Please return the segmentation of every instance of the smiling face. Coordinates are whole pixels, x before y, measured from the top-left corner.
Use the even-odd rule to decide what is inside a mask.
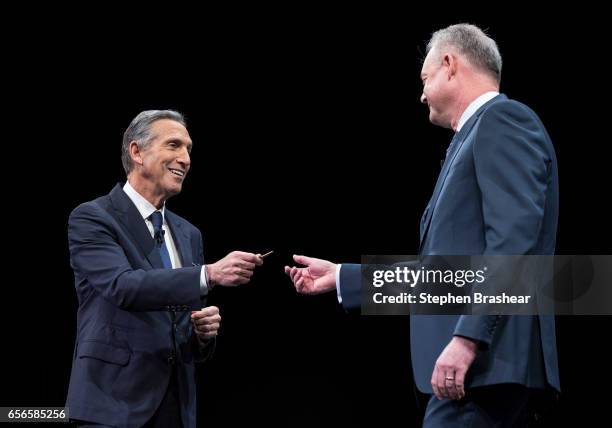
[[[130,144],[130,154],[135,166],[128,177],[132,186],[155,206],[160,207],[166,199],[181,192],[183,182],[190,167],[190,154],[192,146],[192,142],[186,128],[180,123],[170,119],[160,119],[151,124],[149,133],[150,137],[149,143],[143,150],[135,141]]]
[[[423,84],[423,92],[420,101],[429,107],[429,118],[430,122],[441,127],[450,128],[454,112],[453,113],[454,87],[452,77],[452,66],[453,58],[449,55],[440,54],[434,47],[429,53],[424,61],[421,73],[421,77]]]

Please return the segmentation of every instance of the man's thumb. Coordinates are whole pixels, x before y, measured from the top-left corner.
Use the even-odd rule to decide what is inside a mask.
[[[309,266],[313,263],[315,259],[308,257],[300,255],[293,255],[293,258],[295,262],[300,264],[302,265]]]

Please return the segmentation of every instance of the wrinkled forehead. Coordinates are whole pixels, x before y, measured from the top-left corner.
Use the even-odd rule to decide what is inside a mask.
[[[180,139],[187,140],[191,141],[189,134],[185,126],[178,122],[170,119],[161,119],[156,121],[151,124],[150,131],[154,139]]]

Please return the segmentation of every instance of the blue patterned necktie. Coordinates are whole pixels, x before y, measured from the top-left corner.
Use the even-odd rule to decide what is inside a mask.
[[[149,218],[153,225],[154,231],[154,236],[156,247],[158,251],[164,267],[168,269],[172,269],[172,266],[168,250],[165,242],[164,235],[164,231],[162,227],[163,223],[163,219],[162,215],[160,211],[154,211]]]

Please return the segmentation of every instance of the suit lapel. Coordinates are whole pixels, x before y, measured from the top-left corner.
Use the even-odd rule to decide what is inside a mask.
[[[119,184],[110,192],[110,198],[118,219],[128,234],[132,236],[134,241],[153,268],[164,268],[163,263],[150,232],[145,223],[140,213],[134,204],[125,193]]]
[[[456,155],[459,151],[462,145],[464,137],[468,134],[464,132],[467,127],[466,125],[461,131],[453,137],[454,143],[452,149],[448,154],[445,160],[441,171],[439,175],[431,198],[423,218],[422,221],[422,235],[425,234],[431,221],[437,201],[451,166]]]
[[[193,261],[191,244],[190,243],[190,238],[186,231],[183,223],[180,218],[166,208],[165,212],[166,220],[172,234],[175,246],[181,260],[181,265],[184,267],[191,267]]]
[[[498,100],[507,98],[503,95],[498,95],[479,108],[466,123],[455,137],[457,140],[454,145],[453,150],[448,154],[437,180],[435,188],[429,203],[421,219],[420,232],[420,241],[419,252],[420,254],[431,222],[436,205],[445,181],[451,166],[455,158],[459,152],[464,141],[471,131],[480,116],[487,108]]]
[[[116,217],[124,227],[125,231],[132,236],[134,241],[147,259],[153,268],[165,268],[150,232],[146,225],[144,220],[136,207],[123,190],[119,183],[110,193],[111,201],[115,211]],[[170,229],[178,253],[183,267],[187,267],[191,266],[193,260],[190,239],[180,218],[166,208],[165,213],[166,222]]]

